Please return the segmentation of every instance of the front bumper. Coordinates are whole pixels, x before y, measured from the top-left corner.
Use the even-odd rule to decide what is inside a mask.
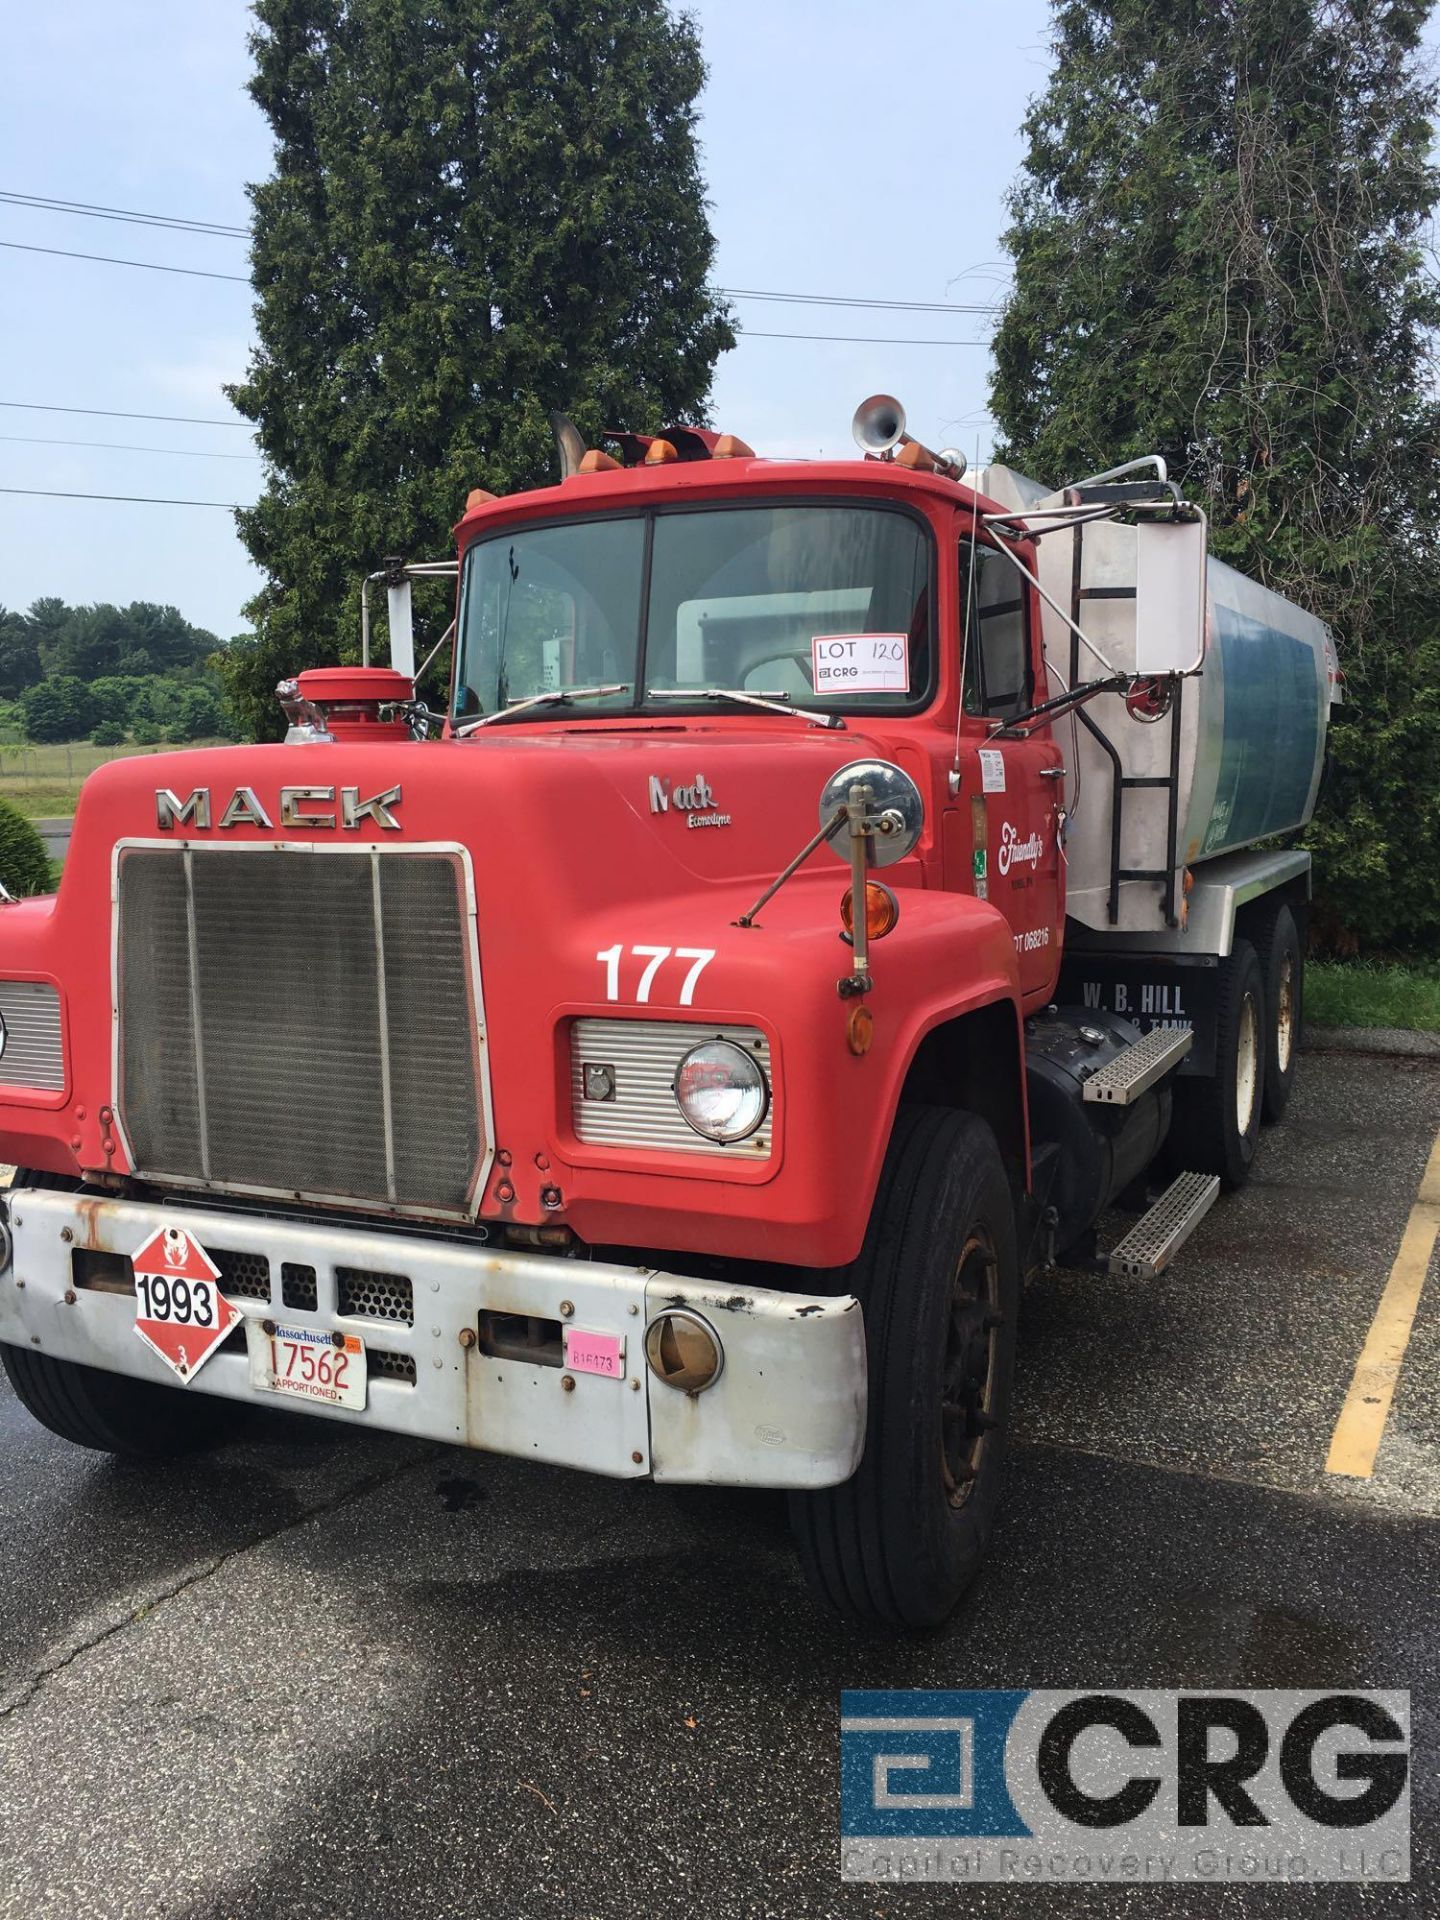
[[[839,1484],[855,1471],[863,1444],[867,1392],[863,1319],[857,1300],[752,1289],[726,1291],[657,1270],[471,1246],[441,1238],[35,1189],[13,1189],[8,1202],[14,1256],[0,1276],[0,1341],[190,1392],[290,1408],[327,1419],[624,1477],[797,1489]],[[134,1332],[134,1291],[116,1291],[115,1266],[87,1255],[129,1256],[162,1224],[180,1226],[209,1250],[224,1249],[223,1270],[243,1273],[250,1298],[227,1285],[226,1295],[242,1313],[358,1334],[369,1348],[394,1356],[388,1374],[373,1368],[363,1411],[285,1400],[252,1388],[240,1328],[184,1388]],[[623,1340],[624,1378],[615,1379],[486,1352],[473,1339],[482,1313],[525,1316]],[[658,1311],[680,1305],[706,1319],[724,1348],[724,1369],[711,1387],[692,1397],[657,1380],[644,1359],[644,1329]],[[409,1281],[410,1317],[367,1317],[336,1273]],[[314,1270],[314,1308],[286,1304],[282,1269]]]

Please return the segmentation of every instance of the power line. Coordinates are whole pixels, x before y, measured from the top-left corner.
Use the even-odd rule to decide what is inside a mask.
[[[0,486],[0,493],[40,497],[159,505],[216,508],[228,511],[243,510],[240,503],[226,503],[187,499],[172,499],[143,496],[122,496],[84,492],[76,492]]]
[[[896,337],[854,336],[839,336],[794,332],[770,332],[743,328],[739,337],[745,339],[766,339],[853,344],[879,344],[895,346],[942,347],[988,347],[992,344],[989,340],[919,339]]]
[[[23,436],[0,434],[0,442],[35,445],[82,448],[96,450],[132,451],[188,457],[217,458],[254,461],[261,457],[257,454],[238,454],[195,449],[164,448],[126,443],[109,443],[59,438]]]
[[[811,294],[789,293],[766,290],[731,288],[716,286],[710,290],[722,296],[772,302],[851,308],[946,313],[960,315],[984,315],[991,311],[990,305],[969,305],[945,302],[932,302]]]
[[[9,241],[0,241],[0,247],[47,255],[184,275],[188,277],[202,277],[250,285],[248,276],[221,273],[210,270],[190,269],[177,266],[90,254]]]
[[[0,408],[37,411],[51,411],[93,417],[116,418],[249,429],[251,424],[245,420],[162,415],[147,413],[72,407],[46,403],[26,403],[0,400]]]
[[[0,201],[37,209],[151,226],[164,230],[248,240],[251,231],[247,227],[109,207],[98,204],[55,199],[0,189]],[[863,309],[984,315],[992,309],[985,305],[787,292],[776,290],[715,286],[709,290],[723,297],[780,303]],[[67,254],[63,255],[163,271],[197,273],[201,271],[126,260],[111,260],[105,256]],[[211,273],[202,277],[242,280],[246,277]],[[33,251],[60,253],[64,250],[37,248]]]
[[[143,213],[99,205],[57,199],[0,189],[0,201],[47,211],[63,212],[80,216],[159,227],[163,229],[193,232],[221,237],[248,238],[249,229],[243,226],[192,220],[185,217]]]

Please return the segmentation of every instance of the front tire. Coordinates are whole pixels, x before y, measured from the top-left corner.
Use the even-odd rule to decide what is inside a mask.
[[[0,1344],[0,1362],[18,1399],[39,1422],[64,1440],[96,1450],[133,1457],[164,1458],[196,1452],[230,1437],[240,1412],[233,1404],[112,1373],[22,1347]],[[17,1169],[11,1189],[73,1190],[81,1183],[60,1176]]]
[[[231,1404],[207,1396],[190,1398],[184,1388],[173,1389],[64,1360],[29,1349],[0,1344],[0,1361],[17,1397],[35,1419],[59,1437],[80,1446],[117,1455],[152,1459],[176,1457],[202,1450],[228,1439],[237,1421]]]
[[[1019,1286],[1014,1200],[993,1133],[980,1118],[944,1109],[913,1107],[900,1110],[862,1252],[846,1277],[865,1314],[869,1391],[866,1445],[855,1477],[839,1487],[791,1497],[791,1515],[802,1565],[812,1589],[832,1610],[861,1625],[908,1631],[936,1626],[950,1614],[983,1561],[999,1497],[1015,1355]]]

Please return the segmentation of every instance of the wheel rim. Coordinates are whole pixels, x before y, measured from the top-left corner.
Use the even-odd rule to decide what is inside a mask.
[[[999,1308],[997,1260],[989,1234],[977,1226],[968,1236],[958,1262],[952,1292],[942,1378],[941,1431],[942,1470],[948,1502],[953,1507],[963,1506],[975,1485],[995,1421],[992,1406],[997,1375],[997,1334],[1002,1318]]]
[[[1279,1070],[1282,1075],[1288,1072],[1294,1043],[1295,993],[1295,972],[1293,956],[1287,953],[1284,958],[1280,978],[1277,1000],[1277,1040],[1276,1057]]]
[[[1236,1071],[1236,1127],[1242,1137],[1248,1133],[1254,1113],[1258,1075],[1258,1033],[1259,1025],[1254,997],[1248,993],[1242,1001],[1238,1025]]]

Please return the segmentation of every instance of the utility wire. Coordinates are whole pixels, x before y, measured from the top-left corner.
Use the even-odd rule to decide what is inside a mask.
[[[187,499],[171,499],[146,496],[121,496],[106,494],[0,486],[0,493],[25,496],[147,504],[216,508],[228,511],[242,510],[240,503],[226,503]]]
[[[188,219],[184,217],[145,213],[95,204],[55,199],[0,189],[0,202],[83,216],[151,226],[165,230],[248,240],[249,227]],[[723,297],[771,302],[862,309],[984,315],[991,311],[990,306],[945,302],[935,302],[783,292],[775,290],[714,286],[708,290]],[[159,267],[157,263],[117,261],[113,263],[181,272],[198,270]],[[244,277],[215,274],[208,277],[239,279]],[[93,255],[66,255],[91,259],[107,258]],[[33,249],[59,253],[59,249]]]
[[[91,254],[10,241],[0,241],[0,247],[47,255],[184,275],[188,277],[201,277],[250,285],[248,276],[215,272],[211,270],[190,269],[184,267]]]
[[[124,443],[93,442],[63,438],[20,436],[0,433],[0,442],[19,444],[82,448],[96,450],[130,451],[186,457],[217,458],[254,461],[261,457],[257,454],[243,454],[194,449],[167,448]]]
[[[0,400],[0,408],[35,411],[51,411],[84,416],[143,420],[160,422],[250,429],[251,423],[240,419],[223,419],[161,415],[148,413],[73,407],[44,403],[26,403]]]
[[[249,284],[248,277],[148,262],[144,262],[5,241],[0,241],[0,247],[55,256],[185,275]],[[868,336],[834,336],[795,332],[770,332],[741,328],[742,337],[821,342],[832,340],[842,343],[928,346],[935,347],[970,346],[988,346],[988,341],[927,340]]]
[[[770,332],[744,328],[739,332],[742,339],[766,339],[853,344],[881,344],[889,346],[907,346],[950,348],[959,347],[989,347],[992,343],[987,340],[919,339],[898,337],[856,336],[841,336],[796,332]]]
[[[985,315],[992,311],[991,305],[967,304],[792,293],[716,286],[709,291],[728,297],[789,304],[815,305],[828,307],[945,313],[957,315]]]
[[[233,238],[248,238],[249,229],[243,226],[192,220],[185,217],[143,213],[87,203],[56,199],[0,189],[0,202],[32,207],[38,210],[62,212],[81,216]]]

